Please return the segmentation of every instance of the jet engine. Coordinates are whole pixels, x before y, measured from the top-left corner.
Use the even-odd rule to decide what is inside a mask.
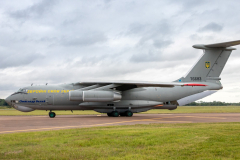
[[[122,96],[119,94],[115,92],[111,91],[84,91],[76,90],[74,91],[70,91],[69,94],[69,100],[72,101],[76,101],[93,102],[107,102],[121,100]]]

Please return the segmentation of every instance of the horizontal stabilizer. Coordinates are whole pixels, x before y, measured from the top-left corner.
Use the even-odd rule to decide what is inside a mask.
[[[233,46],[238,45],[240,44],[240,40],[235,41],[225,42],[220,43],[210,44],[206,45],[202,44],[193,45],[194,48],[200,49],[204,49],[219,48],[226,48],[228,50],[235,50],[235,48],[230,47]]]
[[[213,47],[216,48],[214,47],[221,48],[223,47],[224,48],[233,46],[238,45],[240,44],[240,40],[236,40],[238,41],[233,41],[220,43],[205,45],[207,47],[211,47],[211,48]]]

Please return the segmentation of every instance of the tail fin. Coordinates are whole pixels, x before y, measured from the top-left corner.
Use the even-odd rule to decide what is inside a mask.
[[[234,41],[221,43],[206,45],[193,45],[193,47],[198,49],[202,49],[204,50],[204,54],[192,69],[186,76],[181,78],[176,81],[185,82],[197,81],[216,80],[220,80],[221,78],[219,77],[231,53],[231,52],[236,49],[231,47],[231,46],[238,45],[240,44],[240,40],[236,41]]]

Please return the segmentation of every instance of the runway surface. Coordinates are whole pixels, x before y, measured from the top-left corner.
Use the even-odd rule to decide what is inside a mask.
[[[129,125],[139,124],[160,123],[190,123],[213,122],[240,122],[240,113],[198,113],[196,114],[136,114],[132,117],[109,117],[106,115],[58,115],[54,118],[50,118],[46,115],[47,116],[0,116],[0,134],[8,133],[21,132],[37,131],[50,130],[64,129],[75,128],[94,127],[98,126]]]

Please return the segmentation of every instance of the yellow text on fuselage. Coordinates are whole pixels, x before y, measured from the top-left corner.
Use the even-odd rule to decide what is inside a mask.
[[[28,90],[27,93],[67,93],[72,90]]]

